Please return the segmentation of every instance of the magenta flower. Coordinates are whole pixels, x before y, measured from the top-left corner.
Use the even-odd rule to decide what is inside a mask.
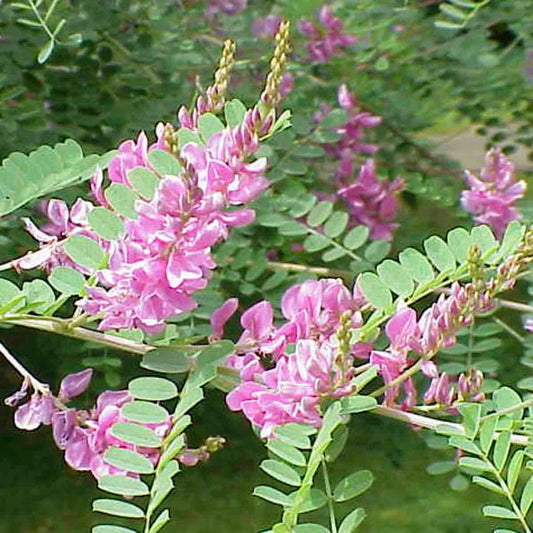
[[[376,174],[374,161],[370,159],[362,166],[356,182],[342,188],[338,192],[338,196],[343,200],[349,211],[353,225],[364,225],[369,228],[371,238],[381,240],[392,240],[394,232],[399,225],[394,222],[399,206],[397,196],[402,189],[404,182],[398,178],[391,182],[379,179]]]
[[[325,343],[319,344],[312,340],[299,340],[296,345],[295,352],[289,357],[280,359],[275,368],[265,371],[258,377],[256,382],[249,381],[242,384],[227,395],[228,408],[235,411],[242,410],[252,423],[261,427],[261,437],[272,437],[277,426],[292,422],[308,424],[318,427],[321,423],[320,403],[326,398],[339,397],[349,394],[352,390],[350,382],[352,371],[338,364],[336,360],[337,351],[335,346]]]
[[[332,57],[339,55],[342,49],[353,45],[359,40],[355,36],[344,33],[344,26],[340,18],[334,15],[332,10],[329,6],[325,5],[320,9],[318,16],[319,25],[307,19],[301,19],[298,23],[298,28],[301,34],[307,38],[306,48],[310,59],[315,62],[320,63],[328,63]]]
[[[476,223],[489,225],[494,231],[497,237],[501,238],[507,226],[511,221],[519,219],[521,215],[514,206],[515,202],[524,196],[527,186],[525,181],[516,181],[514,175],[515,167],[500,150],[490,150],[486,156],[486,165],[478,178],[469,171],[465,171],[466,181],[470,189],[462,192],[461,203],[464,209],[473,215]]]
[[[221,307],[214,311],[211,316],[210,321],[213,332],[212,339],[218,339],[222,338],[223,334],[224,327],[227,322],[233,315],[236,311],[239,303],[237,298],[230,298],[223,303]]]
[[[263,39],[270,40],[274,38],[278,31],[282,21],[281,17],[273,14],[270,14],[262,18],[258,18],[253,21],[252,26],[252,32],[255,37],[259,39]]]
[[[336,334],[342,324],[356,328],[361,325],[361,315],[359,311],[364,302],[358,293],[352,295],[340,280],[325,279],[318,281],[308,281],[290,288],[282,297],[281,310],[285,320],[278,328],[274,324],[273,308],[269,302],[260,302],[246,311],[240,319],[244,330],[239,341],[241,353],[228,357],[227,365],[240,373],[242,383],[226,397],[231,410],[241,410],[251,422],[260,426],[262,435],[268,437],[272,436],[276,426],[292,422],[308,423],[317,426],[321,424],[321,405],[326,399],[344,396],[352,391],[350,383],[354,357],[368,358],[372,346],[361,342],[355,343],[350,354],[339,355]]]

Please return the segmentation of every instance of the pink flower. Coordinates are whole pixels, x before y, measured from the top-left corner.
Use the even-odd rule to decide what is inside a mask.
[[[253,21],[252,28],[252,32],[255,37],[259,39],[266,39],[270,40],[274,38],[278,31],[280,25],[282,21],[281,17],[273,14],[270,14],[262,18],[258,18]]]
[[[515,167],[500,150],[490,150],[486,156],[486,165],[478,178],[468,171],[465,172],[467,185],[471,188],[462,192],[461,203],[464,209],[472,214],[476,223],[489,225],[494,231],[497,237],[501,238],[508,224],[512,221],[520,218],[520,214],[513,204],[524,196],[527,186],[525,180],[517,181],[514,177]]]
[[[296,343],[295,352],[289,357],[280,359],[275,368],[266,371],[257,377],[257,382],[248,381],[241,384],[226,396],[230,410],[242,410],[252,423],[261,427],[261,437],[272,437],[277,426],[292,422],[308,424],[318,427],[321,423],[321,402],[328,397],[339,397],[350,393],[352,389],[350,384],[351,372],[336,363],[336,347],[325,343],[320,345],[313,340],[301,340]]]
[[[328,63],[332,57],[341,54],[341,48],[349,47],[353,45],[358,41],[357,37],[347,34],[343,32],[344,26],[340,18],[336,17],[329,6],[325,5],[320,9],[318,16],[319,25],[307,19],[301,19],[298,23],[298,28],[301,34],[309,39],[306,44],[309,58],[313,61],[319,63]]]
[[[237,298],[230,298],[223,303],[221,307],[214,311],[210,319],[211,326],[213,330],[213,339],[220,339],[223,335],[223,330],[226,323],[233,315],[236,311],[239,303]]]
[[[366,225],[370,230],[371,239],[386,240],[392,240],[394,230],[399,226],[394,222],[399,207],[397,197],[398,193],[403,187],[403,180],[398,178],[391,182],[380,180],[377,176],[373,160],[369,160],[362,166],[356,182],[339,190],[338,195],[345,203],[351,216],[352,224],[357,225]]]
[[[328,398],[341,397],[351,392],[350,380],[352,375],[354,357],[369,357],[370,345],[361,342],[355,343],[350,354],[338,354],[338,342],[335,336],[342,323],[356,328],[361,325],[360,308],[365,301],[357,294],[352,295],[340,280],[324,279],[319,281],[308,281],[290,288],[282,297],[281,308],[285,321],[277,328],[273,322],[273,308],[269,302],[261,302],[248,309],[240,318],[244,330],[239,342],[243,353],[231,355],[226,364],[239,372],[242,382],[226,399],[231,410],[241,410],[251,422],[260,426],[262,435],[268,437],[272,435],[276,426],[292,422],[308,423],[317,426],[321,425],[321,404]]]

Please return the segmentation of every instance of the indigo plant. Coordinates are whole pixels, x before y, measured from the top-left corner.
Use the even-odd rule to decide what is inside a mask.
[[[431,124],[433,110],[416,117],[416,90],[404,109],[395,100],[404,88],[389,89],[390,107],[376,96],[412,58],[420,66],[432,60],[433,49],[413,58],[413,42],[440,31],[466,40],[479,20],[490,16],[493,2],[442,1],[439,15],[421,6],[378,6],[371,2],[278,2],[267,12],[250,1],[211,1],[148,6],[132,2],[125,16],[120,1],[111,9],[114,22],[127,15],[116,38],[102,20],[80,40],[67,43],[76,63],[97,53],[104,63],[118,53],[127,59],[119,71],[100,69],[105,82],[86,79],[91,91],[105,91],[130,114],[149,99],[144,86],[147,79],[167,95],[177,83],[171,57],[165,65],[159,57],[174,39],[165,19],[177,10],[191,16],[180,22],[192,35],[179,72],[197,64],[196,78],[183,81],[178,92],[194,87],[192,102],[178,106],[174,121],[166,107],[160,122],[105,153],[85,155],[119,135],[119,122],[87,121],[81,106],[71,124],[68,111],[50,108],[52,146],[43,145],[27,155],[17,150],[5,158],[0,169],[0,225],[5,231],[0,298],[0,326],[41,330],[90,343],[93,348],[137,356],[142,371],[110,380],[93,405],[82,403],[100,367],[75,368],[55,387],[43,382],[1,341],[0,353],[20,376],[20,388],[7,397],[17,429],[31,431],[46,425],[70,468],[91,473],[103,494],[92,505],[102,522],[93,533],[155,533],[173,528],[166,504],[181,472],[224,452],[225,436],[205,434],[196,444],[189,430],[206,387],[223,390],[228,409],[242,414],[265,447],[265,458],[259,466],[274,482],[256,487],[252,494],[280,508],[271,533],[352,533],[367,517],[357,498],[372,487],[375,475],[366,467],[332,480],[330,466],[346,447],[348,428],[361,413],[389,418],[442,439],[451,459],[427,466],[431,474],[455,472],[455,485],[477,484],[501,499],[483,507],[483,514],[511,525],[497,531],[533,531],[533,404],[529,353],[533,306],[505,294],[531,283],[533,232],[528,213],[527,179],[516,171],[509,146],[490,146],[484,170],[460,170],[452,160],[437,155],[413,134]],[[504,382],[491,355],[507,334],[524,346],[524,375],[518,384]],[[53,64],[62,25],[78,27],[76,15],[90,8],[82,1],[58,24],[38,61]],[[422,203],[454,218],[453,229],[412,227]],[[222,49],[212,83],[204,88],[198,75],[205,66],[198,42],[213,42]],[[460,99],[475,89],[476,74],[453,69],[464,59],[450,54],[439,65],[458,79]],[[465,97],[463,115],[480,122],[500,105],[480,92],[474,105]],[[159,26],[156,41],[144,51],[119,41],[140,39],[130,25],[152,32],[147,21]],[[28,2],[47,35],[58,3]],[[227,34],[236,20],[248,23],[243,56]],[[525,29],[511,24],[518,40],[498,54],[498,63],[526,44]],[[252,67],[253,48],[274,41],[274,50],[267,67],[263,57]],[[140,73],[129,94],[118,87],[130,68]],[[231,95],[242,86],[257,88],[255,102]],[[523,312],[524,333],[513,327],[511,312]],[[325,523],[312,522],[306,513],[325,508]],[[532,106],[521,94],[522,127]],[[205,28],[193,35],[193,19],[200,12]],[[481,64],[495,61],[483,40]],[[353,63],[360,74],[346,78],[343,68]],[[515,20],[506,2],[494,10]],[[6,23],[8,43],[15,44],[15,31]],[[447,86],[445,79],[432,82],[433,92]],[[531,135],[524,130],[520,143],[530,147]],[[79,142],[64,137],[69,129],[79,135]],[[38,74],[44,79],[59,71],[52,69]],[[447,50],[446,35],[435,48]],[[14,92],[10,106],[23,105]],[[407,92],[415,80],[405,73]],[[13,3],[13,14],[28,8]],[[50,95],[61,89],[50,80]],[[379,18],[378,28],[364,22]]]

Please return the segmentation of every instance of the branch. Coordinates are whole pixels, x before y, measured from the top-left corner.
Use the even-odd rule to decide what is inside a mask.
[[[446,427],[454,431],[464,433],[464,429],[462,425],[419,415],[393,408],[384,406],[376,406],[371,412],[378,415],[397,420],[420,427],[432,430],[436,430],[437,427]],[[529,437],[524,435],[511,434],[511,442],[516,445],[525,446],[529,445]],[[500,435],[497,431],[493,435],[493,439],[495,439]]]
[[[26,382],[30,384],[33,389],[43,395],[47,395],[51,393],[48,385],[41,382],[30,373],[8,350],[0,341],[0,352],[5,358],[15,369],[23,378]]]

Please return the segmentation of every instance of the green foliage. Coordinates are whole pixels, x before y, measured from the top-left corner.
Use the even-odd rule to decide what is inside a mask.
[[[73,139],[69,139],[64,142],[56,144],[53,148],[48,146],[42,146],[28,155],[16,152],[3,160],[0,169],[0,218],[33,200],[56,191],[81,182],[90,178],[93,174],[97,166],[105,168],[114,151],[101,156],[94,155],[84,156],[81,147]]]

